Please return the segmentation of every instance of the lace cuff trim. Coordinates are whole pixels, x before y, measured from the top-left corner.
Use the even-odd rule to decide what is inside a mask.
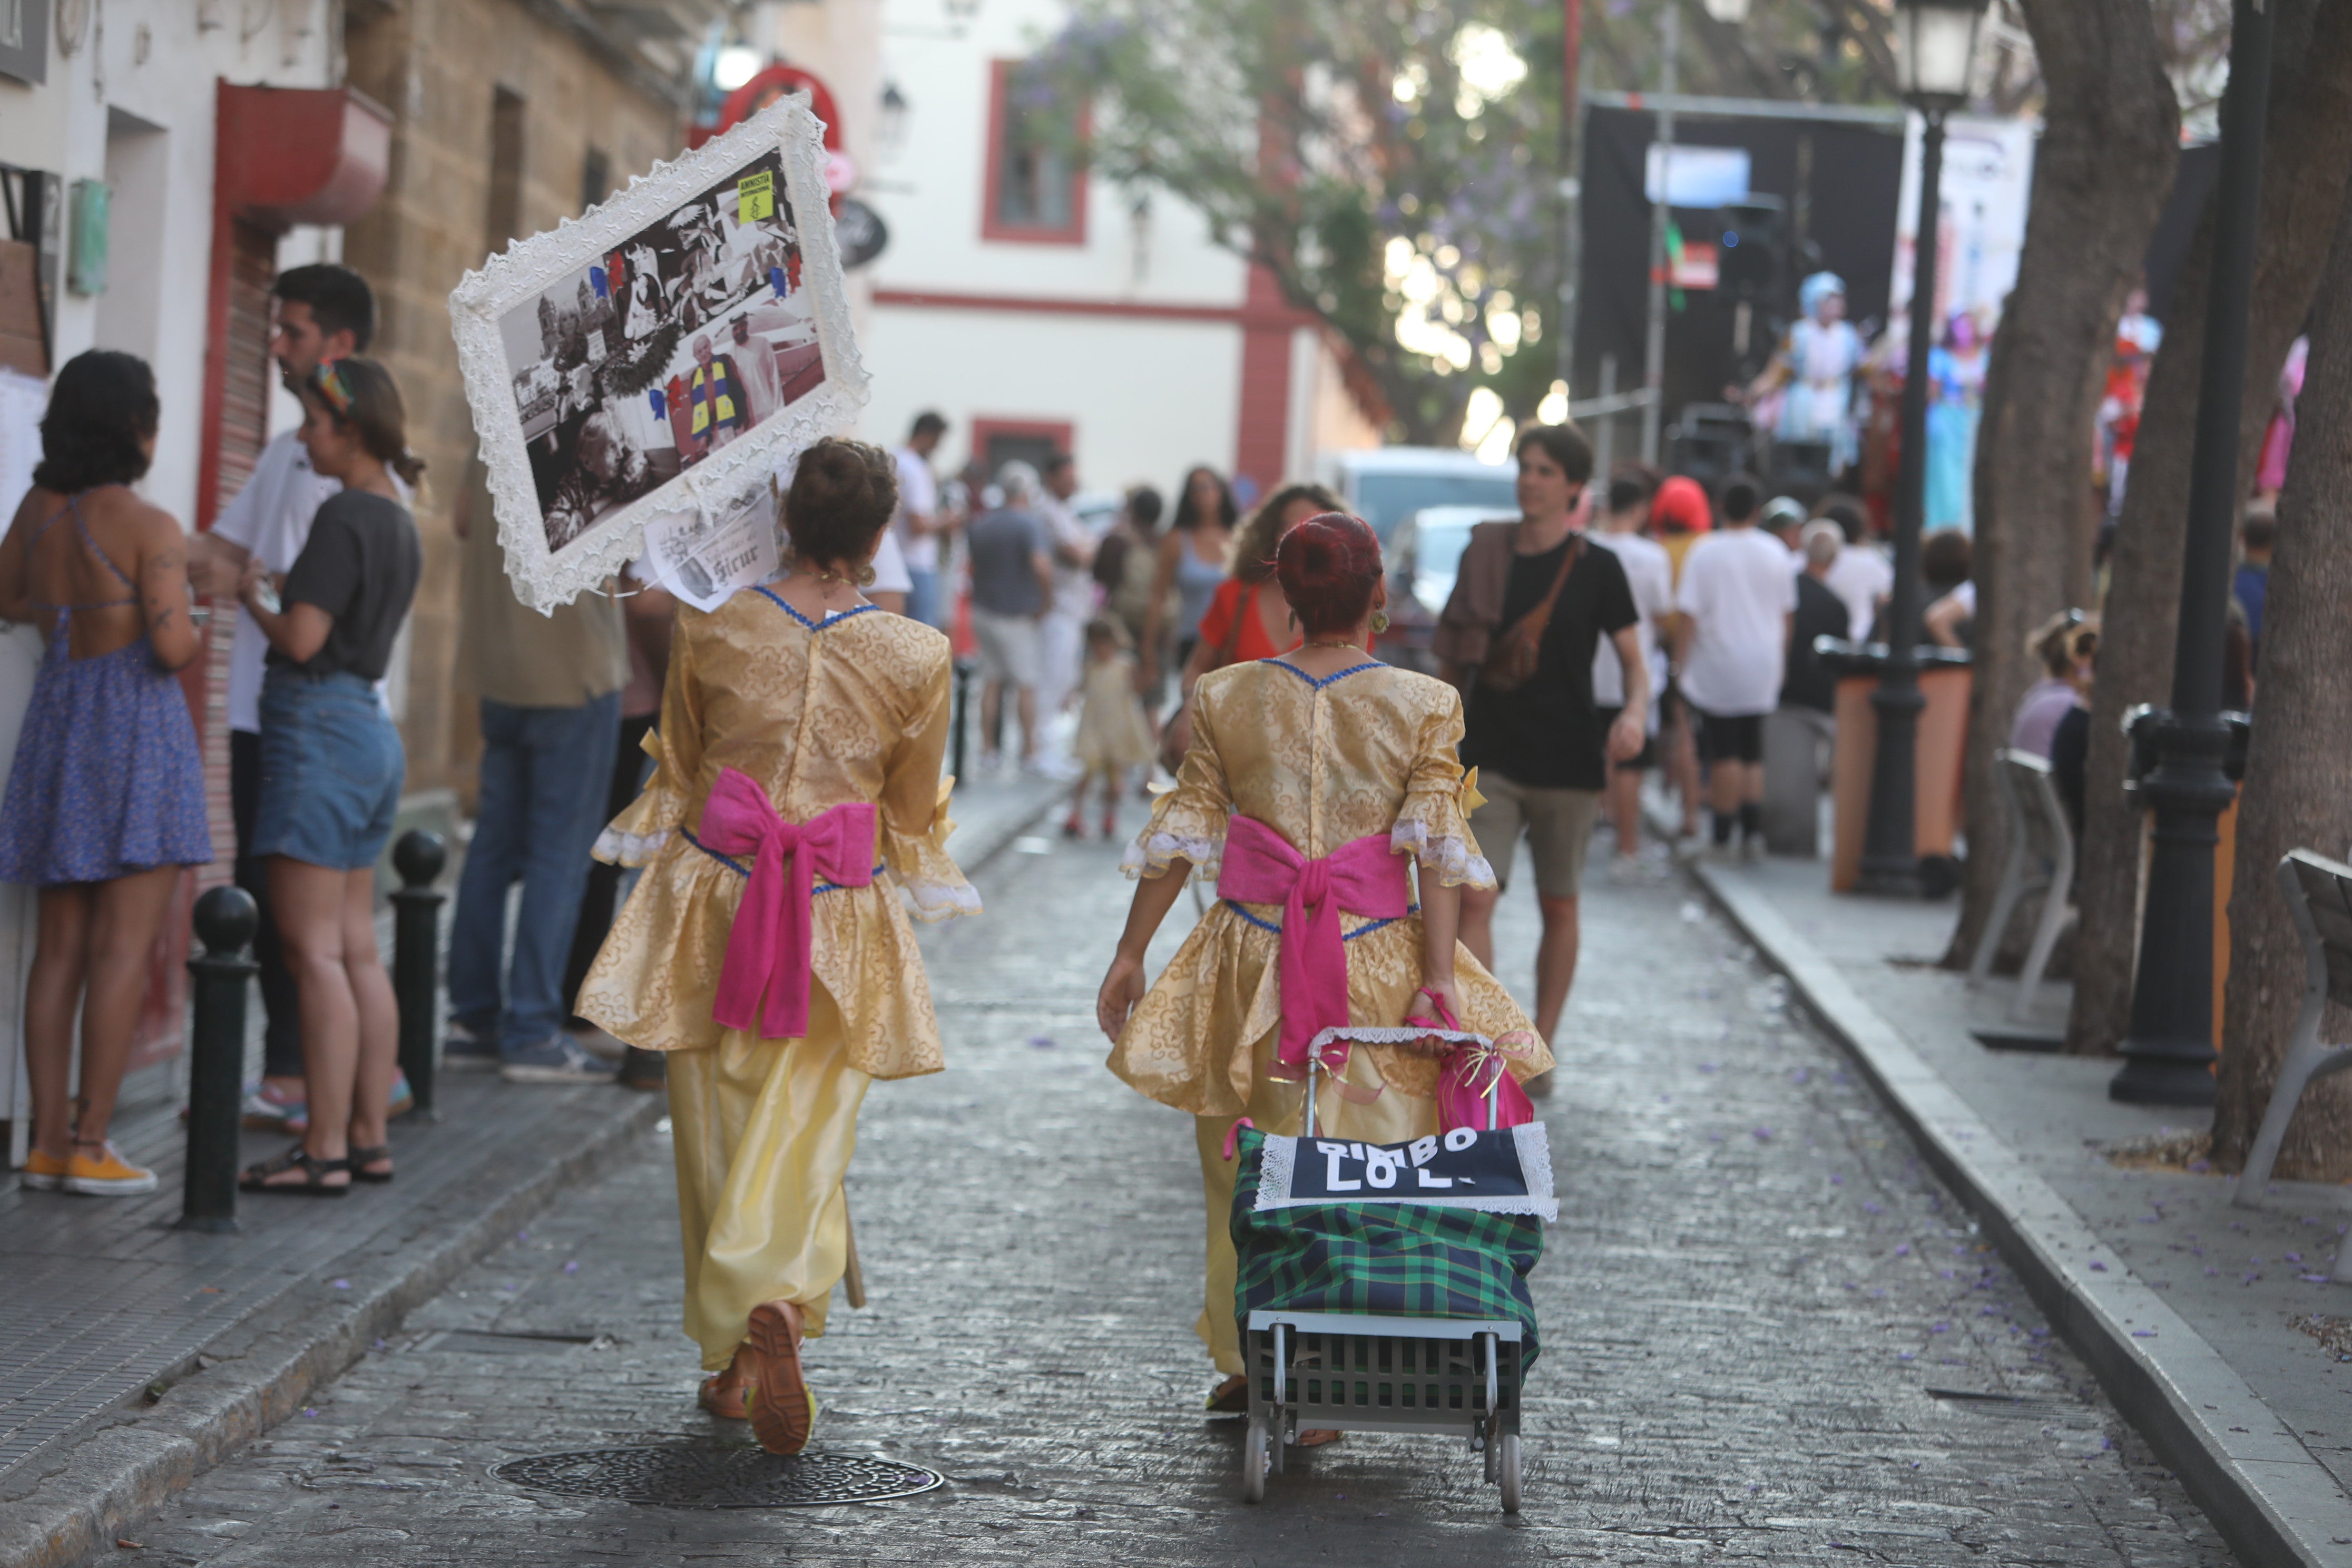
[[[980,914],[982,908],[977,890],[966,882],[902,881],[900,885],[907,893],[913,919],[925,923],[934,923],[961,916]]]
[[[1432,836],[1426,825],[1415,820],[1398,820],[1391,832],[1391,850],[1412,854],[1423,868],[1435,874],[1442,887],[1468,886],[1483,889],[1495,888],[1496,882],[1491,865],[1484,856],[1474,852],[1468,840],[1452,834]]]
[[[599,860],[625,867],[640,867],[651,861],[672,837],[672,828],[663,828],[648,834],[637,834],[608,826],[600,832],[593,849],[593,858]]]
[[[1131,879],[1165,875],[1172,860],[1181,858],[1191,863],[1196,874],[1213,883],[1221,870],[1223,837],[1193,836],[1148,828],[1129,845],[1121,860],[1120,870]]]

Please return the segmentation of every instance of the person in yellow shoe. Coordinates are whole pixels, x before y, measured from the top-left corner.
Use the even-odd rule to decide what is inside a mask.
[[[978,912],[979,898],[946,854],[948,784],[940,773],[950,726],[950,642],[936,629],[877,609],[857,592],[897,501],[894,464],[879,447],[828,437],[803,455],[784,502],[792,570],[707,612],[679,609],[648,785],[598,840],[598,858],[646,869],[583,983],[576,1011],[629,1045],[666,1053],[684,1246],[686,1331],[702,1349],[704,1405],[723,1415],[748,1415],[763,1447],[793,1454],[807,1443],[814,1407],[799,1366],[802,1339],[823,1333],[831,1290],[845,1274],[851,1242],[843,1182],[855,1147],[856,1114],[869,1083],[941,1070],[940,1035],[901,892],[925,921]]]
[[[204,646],[191,620],[184,534],[176,521],[133,493],[153,454],[160,409],[151,368],[131,354],[90,350],[60,370],[40,427],[43,456],[0,548],[0,618],[41,622],[47,639],[0,803],[0,880],[37,888],[37,942],[26,989],[22,1034],[34,1108],[34,1137],[23,1184],[89,1195],[128,1195],[154,1190],[156,1175],[125,1159],[106,1138],[146,992],[152,947],[184,871],[212,858],[199,747],[176,675]],[[71,1100],[77,1013],[79,1026],[79,1106]]]
[[[1450,684],[1378,662],[1368,651],[1387,596],[1377,538],[1360,519],[1332,512],[1301,521],[1279,542],[1276,571],[1304,643],[1286,655],[1230,665],[1202,677],[1192,691],[1191,742],[1175,784],[1127,854],[1126,869],[1142,879],[1097,1001],[1098,1023],[1115,1042],[1108,1067],[1139,1093],[1193,1117],[1207,1210],[1206,1289],[1197,1331],[1225,1380],[1210,1397],[1211,1409],[1243,1409],[1246,1395],[1234,1304],[1236,1259],[1228,1227],[1236,1167],[1225,1152],[1229,1128],[1243,1115],[1269,1135],[1301,1132],[1308,1050],[1324,1048],[1317,1124],[1325,1136],[1388,1144],[1437,1132],[1440,1060],[1404,1038],[1407,1015],[1433,1016],[1493,1042],[1519,1081],[1549,1069],[1552,1058],[1521,1007],[1455,939],[1464,888],[1494,887],[1494,875],[1465,820],[1476,794],[1456,754],[1464,725],[1462,699]],[[1216,881],[1220,898],[1147,992],[1142,961],[1151,938],[1193,868]]]

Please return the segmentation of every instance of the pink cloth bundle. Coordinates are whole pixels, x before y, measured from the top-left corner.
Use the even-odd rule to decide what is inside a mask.
[[[1402,918],[1411,908],[1411,887],[1404,858],[1392,852],[1388,836],[1371,835],[1351,841],[1324,858],[1308,860],[1269,826],[1239,814],[1230,819],[1217,891],[1221,898],[1237,901],[1284,905],[1278,973],[1282,1003],[1276,1059],[1290,1069],[1305,1069],[1310,1042],[1320,1030],[1349,1025],[1348,972],[1339,916],[1343,911],[1377,920]],[[1326,1063],[1335,1073],[1344,1070],[1348,1053],[1344,1045],[1325,1053]]]
[[[748,775],[730,767],[721,768],[706,804],[700,827],[701,841],[721,855],[749,857],[753,863],[730,934],[712,1007],[713,1019],[726,1028],[756,1029],[762,1038],[802,1038],[807,1035],[811,977],[811,933],[814,884],[819,878],[840,887],[866,887],[872,883],[877,808],[869,802],[834,805],[801,826],[785,822],[758,784]]]

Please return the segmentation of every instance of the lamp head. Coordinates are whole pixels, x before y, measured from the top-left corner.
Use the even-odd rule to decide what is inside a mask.
[[[1899,89],[1906,102],[1927,113],[1939,113],[1962,106],[1967,100],[1985,0],[1896,0],[1893,39]]]

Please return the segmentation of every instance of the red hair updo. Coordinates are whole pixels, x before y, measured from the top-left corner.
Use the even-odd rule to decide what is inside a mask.
[[[1368,524],[1354,516],[1336,511],[1318,514],[1297,525],[1283,536],[1276,553],[1276,575],[1307,637],[1328,636],[1351,631],[1364,622],[1383,568],[1379,540]]]

